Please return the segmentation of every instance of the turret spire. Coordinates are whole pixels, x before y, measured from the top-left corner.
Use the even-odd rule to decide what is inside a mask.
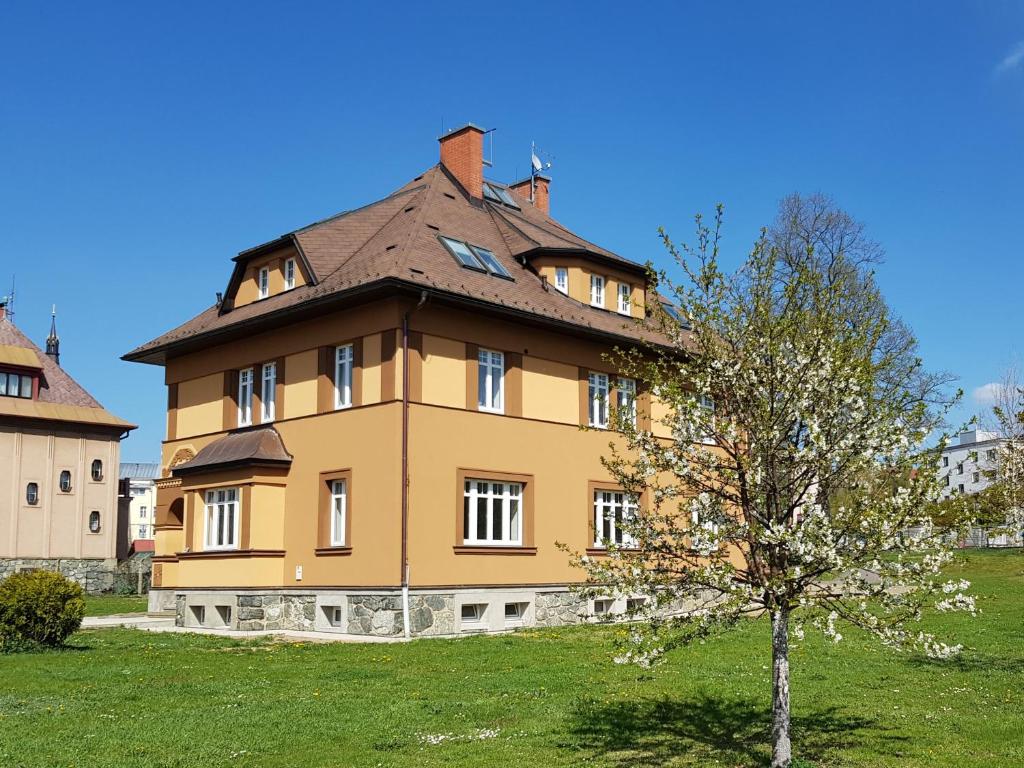
[[[60,353],[59,348],[60,342],[56,327],[56,308],[53,304],[51,315],[51,329],[46,341],[46,353],[58,366],[60,363]]]

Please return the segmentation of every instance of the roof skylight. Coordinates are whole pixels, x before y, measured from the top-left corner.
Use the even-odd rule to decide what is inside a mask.
[[[507,189],[488,182],[484,182],[483,187],[484,198],[498,202],[518,210],[521,208]]]
[[[496,189],[491,186],[490,184],[485,182],[483,185],[483,193],[485,198],[492,200],[496,202],[503,202],[499,196]]]
[[[439,235],[439,239],[456,260],[464,267],[508,279],[514,279],[490,250],[482,247],[468,244],[466,242]]]

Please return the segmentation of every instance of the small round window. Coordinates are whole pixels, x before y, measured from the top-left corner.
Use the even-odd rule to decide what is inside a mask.
[[[28,504],[33,505],[38,504],[38,484],[34,482],[27,483],[26,492],[26,500]]]
[[[103,480],[103,465],[101,460],[95,458],[91,465],[91,475],[93,480],[98,482]]]
[[[67,469],[60,472],[59,480],[60,490],[65,493],[70,492],[72,487],[71,480],[71,473]]]
[[[91,511],[89,518],[89,531],[92,533],[96,533],[100,532],[101,525],[100,520],[100,513],[97,511]]]

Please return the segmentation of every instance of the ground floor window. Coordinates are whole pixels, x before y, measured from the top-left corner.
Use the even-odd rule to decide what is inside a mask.
[[[635,545],[633,537],[623,530],[623,523],[629,521],[635,516],[637,508],[635,500],[625,492],[599,489],[594,491],[594,513],[595,547],[603,547],[610,543],[623,547],[630,547]]]
[[[467,479],[465,483],[463,517],[464,545],[522,545],[522,484],[513,482],[496,482],[479,479]]]
[[[239,525],[240,521],[239,496],[238,488],[227,488],[223,489],[214,489],[206,491],[204,549],[238,549]]]
[[[331,546],[341,547],[346,545],[347,484],[344,479],[331,481]]]

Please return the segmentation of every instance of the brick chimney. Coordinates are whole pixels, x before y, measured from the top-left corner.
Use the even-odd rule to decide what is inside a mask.
[[[471,123],[450,131],[439,139],[441,164],[460,182],[470,196],[479,199],[483,197],[483,138],[485,130]]]
[[[533,196],[533,205],[539,210],[545,214],[550,214],[549,186],[551,179],[547,176],[539,174],[534,177],[536,181],[536,185]],[[531,179],[528,178],[521,181],[516,182],[509,187],[515,195],[529,202],[531,195]]]

